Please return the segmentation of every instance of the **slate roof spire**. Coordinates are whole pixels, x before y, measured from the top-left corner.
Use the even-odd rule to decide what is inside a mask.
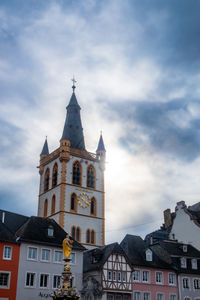
[[[105,153],[106,152],[103,140],[102,133],[101,131],[98,145],[96,152],[96,153],[100,153],[104,152]]]
[[[48,155],[49,153],[48,145],[47,138],[48,137],[46,137],[42,150],[41,155]]]
[[[75,82],[76,82],[74,78],[72,79],[73,83],[72,90],[73,90],[72,95],[70,99],[70,101],[67,107],[66,106],[67,111],[66,118],[62,135],[61,140],[70,140],[70,144],[71,148],[79,149],[81,150],[85,150],[85,145],[82,126],[80,112],[81,108],[78,103],[75,93],[75,87],[76,89]]]

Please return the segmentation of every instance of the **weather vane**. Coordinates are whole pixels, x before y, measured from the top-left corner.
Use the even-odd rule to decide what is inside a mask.
[[[73,83],[73,87],[72,85],[73,93],[76,87],[75,84],[77,82],[74,77],[73,75],[73,79],[71,79]]]

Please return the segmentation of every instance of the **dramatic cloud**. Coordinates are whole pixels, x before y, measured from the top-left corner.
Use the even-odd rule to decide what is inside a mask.
[[[199,139],[200,115],[200,90],[199,86],[200,74],[200,48],[199,35],[200,21],[199,16],[200,2],[183,0],[103,1],[88,0],[84,1],[33,1],[14,0],[0,2],[0,18],[1,22],[0,37],[0,136],[1,140],[0,155],[0,169],[2,176],[0,182],[0,203],[2,208],[30,215],[37,214],[37,198],[39,187],[39,176],[36,168],[45,136],[48,135],[50,151],[58,147],[65,119],[65,107],[71,95],[70,79],[74,74],[78,81],[76,93],[80,104],[86,144],[89,151],[95,151],[100,130],[102,130],[107,151],[106,178],[106,226],[108,242],[118,240],[127,232],[144,235],[162,224],[162,211],[168,207],[174,208],[176,202],[182,199],[189,205],[199,201],[199,174],[198,170],[200,147]]]

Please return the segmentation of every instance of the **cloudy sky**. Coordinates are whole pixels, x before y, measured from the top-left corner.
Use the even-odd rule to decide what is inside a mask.
[[[200,45],[200,1],[195,0],[126,0],[95,0],[59,0],[55,1],[23,0],[0,0],[0,170],[0,208],[27,215],[36,215],[38,194],[39,176],[37,167],[40,153],[47,134],[50,151],[55,150],[59,145],[66,113],[65,108],[71,95],[71,79],[74,74],[77,81],[76,94],[80,105],[87,149],[93,153],[96,149],[101,129],[107,152],[106,177],[106,230],[107,242],[120,241],[126,233],[138,234],[143,237],[149,232],[158,228],[163,222],[163,210],[167,208],[174,209],[177,201],[184,200],[189,205],[200,201]]]

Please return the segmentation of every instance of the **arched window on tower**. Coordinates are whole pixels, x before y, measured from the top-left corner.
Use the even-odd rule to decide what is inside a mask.
[[[88,165],[87,172],[87,187],[94,188],[95,188],[95,170],[93,166],[91,164],[89,167]]]
[[[86,232],[86,243],[90,243],[90,231],[89,228]]]
[[[45,192],[49,190],[49,175],[50,173],[49,168],[48,168],[45,173],[44,180],[44,192]]]
[[[96,199],[94,197],[91,199],[90,210],[90,214],[96,216]]]
[[[76,229],[74,225],[71,229],[71,235],[73,239],[75,239],[76,231]]]
[[[77,227],[76,232],[76,240],[79,242],[81,242],[80,237],[81,239],[81,234],[80,229],[81,228]]]
[[[55,206],[56,198],[54,194],[52,198],[51,209],[51,214],[54,214],[55,212]]]
[[[91,230],[91,239],[90,240],[91,244],[95,244],[95,234],[94,230]]]
[[[44,204],[44,217],[47,217],[48,207],[48,201],[49,200],[45,199]]]
[[[77,210],[77,197],[75,193],[74,192],[71,196],[70,208],[72,212],[73,211],[76,212]]]
[[[52,181],[52,188],[54,188],[57,184],[58,171],[58,167],[57,163],[55,163],[53,168]]]
[[[72,179],[72,183],[77,185],[81,185],[81,165],[77,160],[73,165],[73,172]]]

